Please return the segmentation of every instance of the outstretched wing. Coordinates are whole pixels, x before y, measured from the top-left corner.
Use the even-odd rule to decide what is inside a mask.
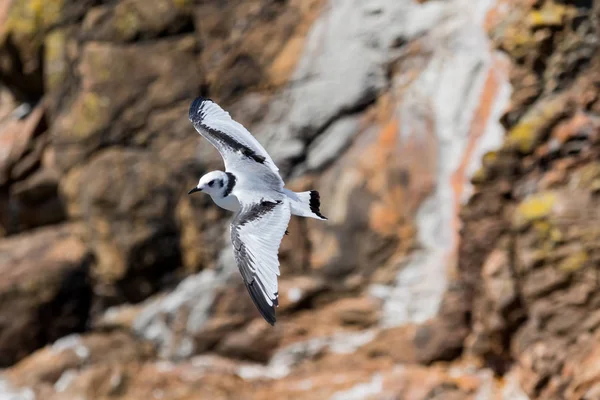
[[[233,245],[235,258],[246,286],[253,301],[266,321],[273,325],[276,319],[275,314],[275,308],[278,304],[278,283],[277,278],[280,273],[278,255],[280,245],[290,219],[290,209],[289,202],[283,197],[279,200],[269,200],[257,197],[250,192],[243,195],[238,194],[238,199],[244,199],[241,210],[235,216],[231,225],[231,238]]]
[[[228,112],[224,111],[221,107],[211,100],[203,97],[198,97],[192,103],[189,109],[189,118],[196,130],[217,148],[223,159],[227,170],[242,170],[249,165],[255,164],[265,166],[280,179],[278,169],[267,152],[244,126],[231,118]]]

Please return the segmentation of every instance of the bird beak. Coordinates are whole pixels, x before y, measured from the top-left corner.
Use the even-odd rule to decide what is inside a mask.
[[[189,195],[195,192],[201,191],[203,190],[196,187],[195,187],[189,191],[188,194]]]

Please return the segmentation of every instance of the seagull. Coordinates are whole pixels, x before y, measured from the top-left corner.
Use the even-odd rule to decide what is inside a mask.
[[[277,167],[267,152],[243,125],[232,119],[230,115],[211,99],[198,97],[191,104],[189,110],[189,118],[195,129],[217,149],[224,161],[225,171],[211,171],[201,177],[196,187],[192,188],[188,193],[203,192],[209,195],[217,206],[235,213],[230,226],[230,234],[235,260],[250,296],[262,316],[269,324],[274,325],[276,320],[275,309],[278,305],[278,277],[280,273],[278,255],[280,245],[283,237],[287,232],[287,228],[291,215],[326,220],[320,211],[320,194],[315,190],[296,192],[286,189]]]

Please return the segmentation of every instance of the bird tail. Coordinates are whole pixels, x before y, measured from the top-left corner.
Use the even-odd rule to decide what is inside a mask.
[[[327,220],[327,218],[320,213],[320,197],[319,192],[314,190],[303,192],[294,192],[287,189],[283,190],[290,200],[291,211],[292,215],[307,217],[323,220]]]

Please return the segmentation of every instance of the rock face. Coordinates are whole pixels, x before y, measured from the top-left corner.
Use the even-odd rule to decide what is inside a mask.
[[[0,157],[0,235],[13,234],[28,229],[51,224],[63,221],[65,217],[64,207],[58,196],[58,186],[59,174],[55,167],[53,149],[48,146],[49,140],[45,110],[43,106],[39,105],[32,110],[27,111],[28,105],[20,107],[27,114],[20,116],[21,110],[17,109],[13,114],[4,114],[0,132],[0,142],[2,146]]]
[[[591,399],[599,396],[596,275],[598,231],[595,227],[599,178],[598,38],[596,2],[457,0],[444,1],[352,0],[119,1],[13,0],[0,3],[0,238],[0,366],[0,399],[270,399],[275,397],[305,399]],[[250,129],[271,153],[291,190],[319,189],[326,222],[293,217],[281,248],[280,304],[276,327],[266,325],[245,292],[231,253],[227,227],[230,214],[215,207],[207,196],[185,194],[205,171],[223,168],[217,152],[197,135],[186,117],[189,101],[199,94],[213,98]]]
[[[499,150],[485,155],[483,167],[476,175],[477,190],[463,213],[464,235],[459,256],[461,272],[472,293],[473,324],[467,351],[483,356],[500,374],[516,362],[523,388],[532,398],[555,399],[596,398],[599,392],[600,378],[589,364],[595,359],[598,305],[595,274],[598,262],[596,219],[597,200],[596,178],[598,151],[597,87],[598,83],[597,30],[593,17],[598,12],[596,4],[573,6],[543,2],[539,9],[519,8],[510,18],[499,23],[492,33],[518,66],[513,71],[513,104],[504,118],[508,131],[505,143]],[[585,374],[580,368],[590,367]],[[569,27],[577,23],[575,32]]]
[[[0,269],[3,277],[0,289],[0,365],[5,366],[10,365],[46,343],[54,341],[71,332],[82,331],[86,326],[92,295],[91,288],[87,279],[89,260],[86,246],[76,237],[75,226],[65,225],[60,227],[46,228],[3,240],[0,244]]]

